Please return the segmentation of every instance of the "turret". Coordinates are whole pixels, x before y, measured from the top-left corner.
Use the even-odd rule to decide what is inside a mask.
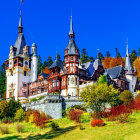
[[[31,63],[31,82],[33,82],[37,80],[37,66],[38,62],[37,51],[37,47],[35,43],[33,43],[32,46],[32,50]]]

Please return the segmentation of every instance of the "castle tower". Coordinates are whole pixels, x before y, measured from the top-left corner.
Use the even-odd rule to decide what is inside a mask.
[[[69,38],[69,43],[65,50],[65,57],[64,55],[65,61],[65,65],[66,71],[68,74],[68,80],[67,78],[68,84],[68,89],[67,94],[73,96],[77,96],[78,94],[79,82],[78,84],[79,78],[79,61],[80,57],[79,50],[75,42],[75,34],[73,30],[73,26],[72,15],[71,17],[70,27]]]
[[[35,43],[33,43],[32,46],[32,50],[31,63],[31,82],[35,82],[37,79],[37,66],[38,62],[37,51],[37,47]]]
[[[26,45],[25,39],[23,33],[22,21],[21,12],[20,13],[19,25],[18,30],[18,36],[14,46],[11,46],[10,49],[9,57],[6,61],[6,69],[7,85],[6,98],[15,98],[15,100],[19,100],[18,99],[22,100],[22,99],[24,100],[28,94],[28,85],[30,78],[30,51],[29,53],[30,48]]]
[[[137,79],[138,78],[134,76],[133,69],[131,65],[129,51],[128,47],[128,43],[127,41],[126,54],[125,68],[126,74],[125,73],[126,77],[126,78],[129,83],[129,90],[132,92],[134,92],[135,87]]]

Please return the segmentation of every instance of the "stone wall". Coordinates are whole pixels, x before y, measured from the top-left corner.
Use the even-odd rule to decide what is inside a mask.
[[[82,102],[79,97],[74,97],[70,96],[64,97],[61,96],[61,97],[58,95],[47,95],[45,98],[40,101],[33,102],[26,104],[21,105],[24,107],[25,107],[26,110],[31,109],[33,109],[34,111],[34,109],[45,112],[45,114],[47,114],[51,116],[52,118],[57,119],[62,118],[62,110],[66,110],[67,107],[71,107],[75,105],[81,105],[86,104]]]

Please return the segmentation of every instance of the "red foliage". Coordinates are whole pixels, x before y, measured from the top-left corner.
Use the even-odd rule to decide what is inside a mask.
[[[100,119],[94,119],[91,121],[91,125],[92,127],[99,126],[103,126],[104,125],[104,121]]]
[[[35,110],[33,113],[33,120],[36,126],[39,126],[41,128],[45,127],[45,126],[49,119],[50,121],[51,117],[50,116],[46,116],[44,112],[41,112],[41,115],[38,110]]]
[[[33,122],[37,125],[35,126],[39,126],[39,122],[40,114],[38,110],[35,110],[33,113]]]
[[[72,121],[73,119],[76,123],[80,123],[80,118],[83,113],[83,111],[81,110],[75,109],[71,109],[70,113],[69,111],[69,116]]]
[[[140,94],[136,96],[135,101],[135,108],[136,110],[140,110]]]

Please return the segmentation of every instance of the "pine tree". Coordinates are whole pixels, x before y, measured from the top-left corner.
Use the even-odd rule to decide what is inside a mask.
[[[47,66],[50,67],[53,63],[51,56],[50,55],[47,59]]]
[[[82,64],[88,62],[89,59],[87,58],[89,58],[88,55],[87,51],[84,47],[81,52],[81,59],[80,57],[81,61]]]
[[[3,96],[6,90],[6,76],[5,65],[4,62],[1,66],[0,71],[0,97],[4,97]]]
[[[104,57],[102,53],[100,51],[97,56],[97,57],[101,62],[104,58]]]
[[[105,57],[110,57],[111,56],[109,51],[106,51],[106,53]]]
[[[135,61],[137,57],[137,53],[135,49],[134,48],[130,56],[131,65],[134,61]]]
[[[47,65],[47,61],[44,61],[44,64],[42,66],[42,70],[44,70]]]
[[[39,54],[38,59],[37,72],[39,75],[41,73],[42,69],[42,60]]]
[[[95,60],[91,55],[89,58],[89,61],[94,61]]]

